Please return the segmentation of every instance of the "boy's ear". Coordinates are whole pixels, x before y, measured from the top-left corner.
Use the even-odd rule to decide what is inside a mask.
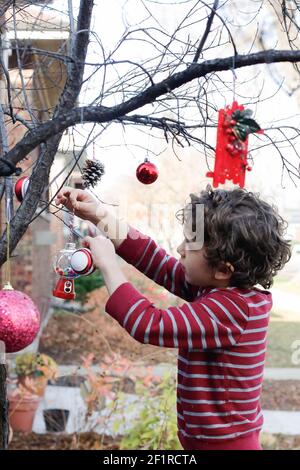
[[[234,271],[234,267],[228,262],[221,261],[215,271],[215,279],[220,280],[226,280],[230,279]]]

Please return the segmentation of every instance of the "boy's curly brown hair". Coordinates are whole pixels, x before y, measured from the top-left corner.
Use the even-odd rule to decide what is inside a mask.
[[[288,225],[279,214],[276,207],[272,206],[260,199],[259,195],[240,188],[229,190],[213,190],[209,184],[205,190],[201,191],[200,195],[190,194],[191,203],[186,206],[192,209],[192,222],[194,227],[196,223],[196,204],[204,204],[204,243],[205,255],[211,267],[217,267],[221,261],[228,262],[235,268],[231,277],[230,286],[248,289],[257,284],[269,289],[273,283],[273,277],[281,270],[291,257],[291,243],[283,237]],[[186,219],[186,208],[176,212],[176,216],[183,224]]]

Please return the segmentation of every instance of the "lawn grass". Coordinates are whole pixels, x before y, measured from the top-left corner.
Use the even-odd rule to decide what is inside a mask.
[[[274,434],[262,433],[260,437],[260,441],[262,446],[264,450],[300,450],[300,436],[293,436],[278,434]]]
[[[293,363],[292,356],[295,351],[292,347],[293,342],[296,340],[300,340],[300,322],[278,321],[271,321],[269,326],[268,337],[268,343],[266,361],[266,367],[300,367],[300,364]],[[300,354],[298,354],[298,358],[300,358]]]
[[[296,294],[294,295],[299,295],[299,302],[300,300],[300,294],[299,277],[295,278],[281,277],[279,276],[275,278],[273,286],[275,288],[283,291],[287,293]]]

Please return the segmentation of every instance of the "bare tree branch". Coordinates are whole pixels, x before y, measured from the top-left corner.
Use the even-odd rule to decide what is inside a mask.
[[[32,173],[28,190],[23,201],[11,222],[11,252],[16,247],[20,239],[25,232],[35,212],[44,189],[48,181],[51,167],[57,151],[63,129],[48,136],[46,144],[42,145],[40,154]],[[86,55],[89,39],[89,31],[93,5],[93,0],[82,0],[77,21],[77,32],[71,56],[79,58],[80,64],[75,63],[70,67],[67,82],[59,103],[53,115],[57,117],[65,109],[69,110],[74,106],[78,97],[81,87],[84,69],[83,63]],[[4,263],[6,250],[6,234],[4,233],[0,241],[0,265]]]
[[[208,18],[206,27],[203,35],[201,39],[194,58],[192,62],[197,63],[199,59],[201,53],[203,49],[204,45],[211,30],[211,28],[216,11],[218,7],[219,1],[220,0],[215,0],[212,8],[210,16]]]
[[[43,123],[34,129],[34,131],[29,131],[19,143],[4,157],[15,164],[22,160],[26,155],[38,145],[46,141],[51,137],[76,124],[87,122],[95,122],[102,123],[117,119],[124,116],[133,111],[135,111],[145,105],[153,102],[159,97],[166,94],[179,87],[197,78],[203,77],[212,72],[231,70],[234,60],[235,68],[239,68],[258,64],[282,62],[296,62],[300,61],[300,51],[280,51],[270,50],[246,55],[241,55],[233,56],[221,59],[216,59],[205,61],[200,64],[191,64],[186,70],[179,72],[156,84],[148,88],[136,96],[120,104],[110,108],[104,107],[87,107],[75,108],[66,113],[61,110],[73,108],[70,104],[70,88],[74,87],[77,93],[79,92],[78,87],[78,79],[76,78],[66,86],[66,96],[61,99],[60,106],[54,114],[54,118],[50,121]],[[75,66],[74,74],[78,73]]]
[[[14,117],[13,109],[12,105],[11,90],[11,86],[10,77],[2,58],[2,53],[0,53],[0,64],[6,79],[7,86],[7,90],[8,104],[11,118],[13,123],[15,122]],[[2,39],[0,36],[0,52],[2,49]]]

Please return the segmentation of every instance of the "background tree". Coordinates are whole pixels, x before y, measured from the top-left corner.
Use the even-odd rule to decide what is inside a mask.
[[[3,155],[0,161],[0,175],[7,175],[11,166],[26,165],[28,155],[35,151],[37,155],[30,165],[30,185],[23,202],[13,216],[11,223],[10,252],[14,250],[30,224],[47,207],[39,205],[49,188],[51,193],[48,209],[55,196],[49,177],[63,132],[69,129],[70,135],[82,132],[85,136],[84,147],[88,147],[95,138],[105,141],[115,132],[122,132],[130,126],[141,132],[139,141],[143,147],[144,135],[151,136],[178,156],[182,148],[191,147],[201,155],[207,167],[213,166],[215,132],[218,109],[234,96],[255,109],[267,99],[276,105],[276,94],[265,91],[260,75],[267,67],[277,85],[277,91],[285,89],[288,94],[298,93],[300,52],[298,43],[300,19],[300,9],[297,1],[213,1],[191,0],[159,3],[153,0],[131,1],[111,4],[123,13],[121,27],[123,31],[118,39],[111,40],[94,30],[100,18],[92,0],[68,0],[66,13],[62,12],[61,2],[40,2],[43,15],[65,15],[69,24],[69,39],[57,50],[51,51],[32,45],[31,36],[21,42],[17,38],[18,21],[29,22],[25,11],[32,2],[7,0],[0,2],[1,40],[2,97],[1,110],[1,146]],[[284,123],[280,120],[279,111],[275,109],[273,115],[268,119],[261,115],[265,135],[254,137],[252,156],[260,149],[272,146],[279,157],[282,167],[282,177],[287,174],[295,183],[299,177],[299,128],[295,115]],[[25,83],[24,69],[33,56],[41,58],[35,74],[39,74],[42,68],[49,81],[47,86],[55,90],[59,98],[55,107],[41,108],[32,105]],[[21,89],[15,90],[11,82],[6,55],[11,46],[15,49],[17,61],[16,65],[21,79]],[[52,81],[49,71],[54,60],[67,72],[64,84]],[[0,364],[0,416],[5,416],[5,370]],[[27,130],[19,140],[9,145],[10,130],[18,124]],[[7,247],[6,229],[0,238],[0,266],[5,262]],[[6,420],[2,418],[0,429],[0,444],[5,447],[7,433]],[[0,179],[0,197],[11,187],[9,177]],[[8,28],[15,30],[15,39],[8,42],[6,32]],[[81,152],[74,155],[73,168],[80,165]],[[37,20],[29,25],[33,36]],[[37,86],[30,91],[38,93],[42,87]],[[272,18],[272,35],[268,28]],[[111,35],[117,29],[110,25]],[[20,101],[16,107],[16,96]]]

